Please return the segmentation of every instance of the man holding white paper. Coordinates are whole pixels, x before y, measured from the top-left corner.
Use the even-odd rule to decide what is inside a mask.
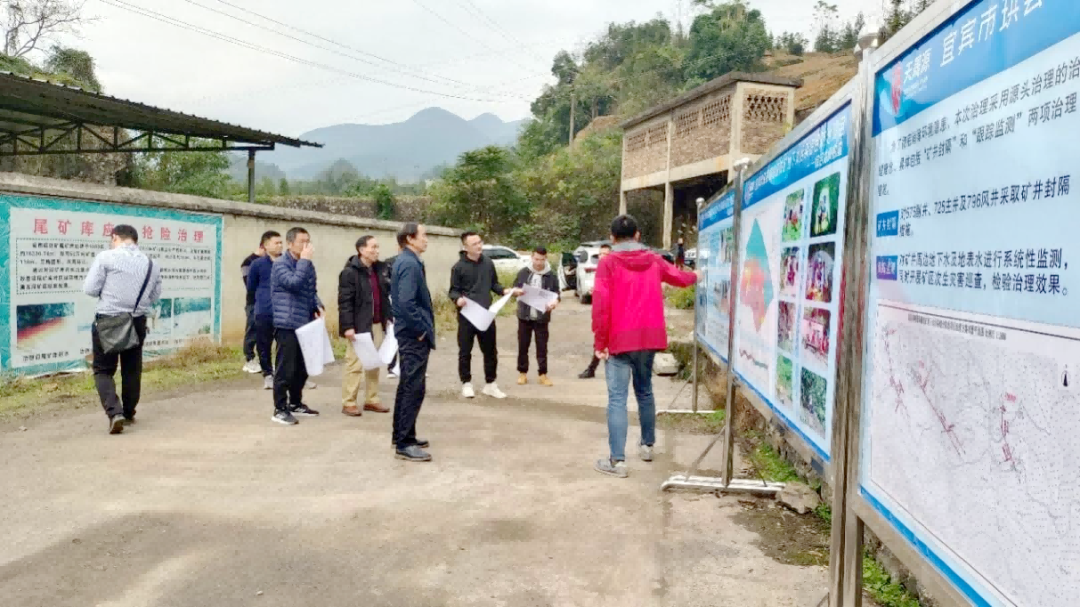
[[[484,360],[485,386],[481,393],[501,400],[507,396],[496,385],[497,367],[496,325],[493,321],[484,329],[477,328],[469,318],[492,321],[491,315],[475,310],[476,304],[485,309],[492,307],[491,292],[501,297],[508,293],[519,295],[523,293],[520,289],[506,290],[499,282],[494,263],[483,254],[483,240],[477,233],[469,231],[461,235],[463,249],[460,254],[460,260],[452,267],[449,297],[459,308],[458,320],[459,376],[462,383],[462,395],[466,398],[475,398],[475,393],[471,381],[471,355],[474,341],[479,341]],[[471,308],[468,317],[463,313],[467,305]],[[480,322],[481,326],[488,322]]]
[[[529,366],[529,348],[535,334],[537,364],[540,384],[549,387],[553,385],[547,375],[548,370],[547,359],[550,321],[552,312],[561,300],[558,279],[552,272],[547,257],[547,250],[543,247],[537,247],[533,252],[530,266],[520,270],[514,283],[516,287],[524,291],[525,295],[518,299],[518,359],[519,385],[526,385]]]
[[[339,319],[339,334],[354,343],[359,336],[369,334],[370,349],[377,352],[384,340],[387,327],[392,321],[389,271],[385,263],[379,261],[379,244],[374,236],[364,235],[355,243],[357,254],[349,258],[339,276],[338,297]],[[346,350],[346,364],[342,382],[342,414],[353,417],[360,417],[363,411],[387,413],[389,408],[381,404],[378,389],[380,371],[378,366],[372,368],[361,361],[354,346]],[[366,387],[362,406],[358,405],[357,399],[362,382]]]
[[[325,310],[317,294],[317,277],[312,260],[314,252],[309,233],[302,227],[293,227],[286,234],[287,251],[271,268],[271,302],[277,349],[273,389],[275,412],[272,421],[287,425],[294,425],[298,423],[294,416],[316,416],[320,414],[302,403],[302,393],[308,378],[308,374],[296,330],[317,318],[321,318]]]

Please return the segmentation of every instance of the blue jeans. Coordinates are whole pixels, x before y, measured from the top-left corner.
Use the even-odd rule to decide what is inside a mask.
[[[641,444],[652,446],[655,441],[655,422],[656,418],[655,403],[652,387],[652,373],[655,351],[637,351],[612,356],[606,362],[606,378],[608,389],[608,397],[607,418],[611,459],[618,461],[625,461],[625,447],[628,429],[627,405],[629,386],[632,380],[635,395],[638,405],[639,419],[641,427]]]

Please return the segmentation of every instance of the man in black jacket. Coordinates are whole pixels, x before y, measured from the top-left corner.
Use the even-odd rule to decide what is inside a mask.
[[[492,305],[491,292],[503,297],[506,290],[499,282],[494,263],[483,254],[483,240],[477,233],[469,231],[461,235],[463,248],[459,261],[452,267],[449,297],[459,308],[458,318],[459,376],[463,386],[462,395],[466,398],[472,398],[476,396],[471,381],[471,355],[474,341],[479,341],[484,360],[485,384],[482,393],[493,398],[502,399],[507,397],[496,385],[497,365],[496,326],[494,321],[486,331],[480,331],[459,312],[469,299],[486,308]]]
[[[242,261],[241,268],[241,274],[244,282],[246,295],[245,311],[246,317],[245,333],[243,343],[243,351],[246,360],[243,370],[249,373],[259,373],[261,368],[256,357],[257,336],[254,311],[255,305],[255,292],[247,288],[248,277],[252,263],[267,254],[261,241],[256,250]]]
[[[535,335],[539,381],[541,385],[549,387],[553,385],[547,375],[548,370],[547,359],[550,321],[552,312],[561,300],[561,296],[549,304],[546,311],[542,312],[519,301],[517,310],[518,322],[518,357],[519,385],[526,385],[529,362],[529,350],[533,335]],[[532,254],[531,266],[520,269],[514,284],[519,289],[528,286],[559,294],[558,278],[553,274],[547,258],[547,250],[543,247],[537,247]]]
[[[352,342],[359,334],[370,333],[377,348],[383,340],[387,324],[392,321],[392,312],[390,304],[390,282],[387,266],[379,260],[379,245],[374,236],[364,235],[356,243],[357,254],[349,259],[339,276],[338,298],[339,316],[339,334]],[[386,413],[389,409],[381,404],[378,391],[379,369],[364,370],[354,348],[350,347],[346,349],[346,366],[342,381],[342,413],[348,416],[360,417],[363,411]],[[357,404],[357,398],[362,381],[366,384],[364,402],[362,408]]]

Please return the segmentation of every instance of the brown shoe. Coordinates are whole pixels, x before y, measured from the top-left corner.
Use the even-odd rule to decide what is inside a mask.
[[[528,382],[527,378],[527,374],[523,373],[520,373],[517,382],[518,385],[526,385]]]
[[[343,415],[354,417],[358,417],[362,416],[362,412],[358,406],[352,405],[347,406],[343,406],[342,411]]]
[[[547,375],[539,375],[539,381],[540,385],[547,387],[552,387],[553,385],[552,381],[549,379]]]
[[[366,403],[363,407],[365,411],[369,411],[379,413],[387,413],[391,410],[389,408],[378,403]]]

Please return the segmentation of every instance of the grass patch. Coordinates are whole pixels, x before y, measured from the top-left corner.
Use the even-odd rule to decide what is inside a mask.
[[[684,288],[666,287],[664,295],[666,304],[676,309],[685,310],[689,310],[694,308],[696,296],[696,285]]]
[[[872,598],[883,607],[920,607],[921,603],[898,582],[894,582],[882,566],[869,554],[864,554],[863,563],[863,588]]]
[[[725,425],[725,410],[716,410],[697,414],[666,414],[658,416],[658,423],[661,427],[691,434],[715,435],[720,433]]]
[[[452,302],[447,294],[440,292],[432,295],[432,302],[437,334],[456,333],[458,325],[457,315],[458,309],[455,302]],[[499,272],[499,283],[507,289],[512,288],[517,272]],[[497,317],[511,317],[515,315],[517,309],[516,300],[511,299],[500,311]],[[497,297],[492,293],[493,299]]]
[[[801,480],[794,467],[783,458],[780,453],[760,437],[756,435],[754,444],[751,449],[746,450],[748,460],[752,465],[758,475],[770,482],[795,482]]]
[[[199,383],[242,376],[243,355],[240,347],[223,346],[202,339],[192,343],[174,354],[145,362],[142,379],[143,394]],[[96,390],[92,373],[86,371],[78,373],[34,378],[14,376],[0,380],[0,418],[52,403],[96,397]]]

